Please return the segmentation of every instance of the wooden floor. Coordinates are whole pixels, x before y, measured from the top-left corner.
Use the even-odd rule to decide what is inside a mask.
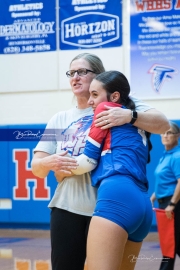
[[[50,232],[47,230],[6,230],[0,229],[0,270],[51,270],[50,255]],[[143,244],[140,254],[137,259],[137,262],[135,270],[158,270],[161,259],[161,253],[159,245],[157,233],[150,233],[146,238]],[[175,270],[180,270],[180,258],[177,257],[175,266]],[[86,264],[85,269],[87,270]]]

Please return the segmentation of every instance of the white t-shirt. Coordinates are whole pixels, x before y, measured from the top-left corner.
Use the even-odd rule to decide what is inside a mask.
[[[49,154],[53,154],[61,152],[65,148],[72,152],[72,156],[76,156],[83,153],[84,148],[86,139],[92,122],[93,116],[93,112],[91,108],[82,109],[72,108],[72,109],[58,113],[51,118],[46,127],[46,129],[56,129],[60,130],[61,135],[59,139],[55,141],[45,141],[41,140],[37,145],[33,152],[40,151],[45,152]],[[75,175],[65,178],[62,182],[58,184],[53,197],[51,201],[48,206],[51,208],[54,207],[60,208],[71,212],[83,215],[90,216],[92,215],[95,206],[96,200],[96,188],[92,187],[91,184],[90,173],[86,173],[83,175]],[[135,103],[137,111],[146,111],[152,108],[146,104],[139,100],[132,98]]]

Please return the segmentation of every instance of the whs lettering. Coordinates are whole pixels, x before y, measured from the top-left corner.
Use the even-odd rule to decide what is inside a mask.
[[[136,9],[138,12],[153,11],[168,10],[172,9],[172,0],[144,0],[140,1],[135,1]],[[180,9],[180,0],[177,0],[175,4],[174,9]]]

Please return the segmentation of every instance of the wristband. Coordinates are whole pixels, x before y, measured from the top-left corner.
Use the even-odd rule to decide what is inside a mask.
[[[83,174],[87,172],[89,172],[95,169],[97,165],[97,160],[90,158],[87,156],[83,154],[79,155],[79,156],[75,158],[77,160],[78,164],[77,168],[73,170],[71,170],[75,175],[79,175]]]
[[[138,115],[136,111],[131,111],[132,117],[131,122],[130,120],[130,124],[134,124],[138,117]]]
[[[176,204],[176,203],[171,202],[170,201],[169,206],[174,206],[175,208]]]

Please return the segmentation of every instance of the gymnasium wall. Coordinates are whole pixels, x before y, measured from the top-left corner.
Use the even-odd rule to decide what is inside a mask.
[[[106,70],[119,70],[124,73],[131,82],[130,34],[130,24],[129,1],[123,1],[122,11],[122,46],[116,47],[88,49],[59,50],[47,52],[18,54],[0,54],[0,129],[7,129],[11,128],[18,129],[44,128],[46,123],[56,112],[68,109],[75,105],[75,100],[71,92],[68,79],[65,74],[69,68],[69,64],[74,57],[80,53],[87,52],[97,54],[102,60]],[[51,198],[56,187],[57,183],[52,173],[45,179],[38,179],[32,175],[30,164],[32,157],[32,152],[37,142],[7,141],[0,141],[0,226],[39,226],[49,225],[49,216],[50,212],[47,206]],[[180,126],[180,98],[176,97],[163,98],[159,98],[148,99],[144,99],[146,103],[161,111],[166,115],[168,119],[176,121]],[[147,172],[150,185],[149,193],[153,193],[154,183],[154,170],[163,151],[163,147],[160,141],[160,136],[152,134],[152,139],[153,149],[151,153],[151,162],[147,167]],[[177,85],[177,92],[180,96],[180,92],[179,85]],[[152,225],[156,225],[155,217]],[[135,93],[135,97],[140,98]]]

